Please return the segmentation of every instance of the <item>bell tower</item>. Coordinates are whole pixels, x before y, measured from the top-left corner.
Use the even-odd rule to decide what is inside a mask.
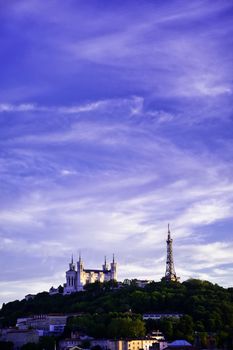
[[[77,263],[77,289],[78,291],[82,291],[83,290],[84,280],[84,275],[85,275],[84,271],[84,267],[83,263],[80,252],[79,255],[79,259]]]
[[[64,294],[68,294],[72,293],[76,291],[77,279],[77,274],[75,268],[75,266],[73,260],[73,256],[72,254],[71,261],[69,264],[69,269],[70,270],[66,271],[66,283],[64,286]]]
[[[109,267],[107,263],[106,257],[105,255],[104,264],[102,266],[104,272],[107,272],[109,269]]]
[[[113,259],[111,264],[109,265],[111,265],[110,274],[110,279],[113,280],[117,281],[117,263],[115,261],[115,257],[113,253]]]

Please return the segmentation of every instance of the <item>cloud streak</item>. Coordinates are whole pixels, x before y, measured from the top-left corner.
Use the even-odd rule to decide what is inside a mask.
[[[230,0],[217,3],[198,1],[182,4],[177,0],[165,5],[163,1],[137,3],[128,0],[123,6],[110,3],[102,9],[100,3],[94,0],[91,6],[82,2],[59,3],[55,0],[46,4],[36,0],[5,4],[0,16],[2,29],[5,35],[2,45],[2,63],[0,114],[0,224],[1,302],[32,292],[36,292],[64,282],[64,272],[71,254],[81,249],[87,267],[100,267],[104,255],[111,256],[114,251],[119,262],[120,279],[138,277],[159,280],[165,272],[166,234],[167,221],[171,223],[177,273],[183,279],[193,277],[207,278],[214,282],[229,286],[229,276],[232,272],[232,239],[231,235],[233,199],[232,190],[233,177],[232,128],[232,26],[229,14],[232,8]],[[29,18],[34,24],[28,28]]]

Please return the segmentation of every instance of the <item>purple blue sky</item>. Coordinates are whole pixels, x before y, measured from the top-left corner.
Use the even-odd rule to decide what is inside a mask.
[[[138,278],[160,280],[165,272],[167,222],[170,222],[174,242],[175,268],[182,281],[190,277],[206,279],[224,286],[232,286],[233,268],[233,154],[232,83],[233,51],[233,4],[231,0],[160,1],[124,1],[95,0],[89,1],[68,0],[64,1],[13,0],[0,2],[1,66],[0,101],[0,302],[22,298],[28,293],[35,293],[63,283],[71,254],[76,258],[81,249],[85,267],[99,268],[103,262],[104,254],[110,261],[113,251],[119,264],[119,279]]]

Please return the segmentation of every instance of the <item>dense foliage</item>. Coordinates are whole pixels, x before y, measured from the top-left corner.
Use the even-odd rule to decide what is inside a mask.
[[[106,314],[96,314],[92,315],[88,314],[76,317],[70,318],[67,325],[68,331],[78,331],[82,333],[87,334],[96,338],[102,338],[107,337],[111,339],[128,338],[133,338],[144,337],[146,333],[145,325],[142,320],[140,315],[124,313],[108,313]]]
[[[20,349],[21,350],[54,350],[55,346],[55,338],[51,336],[40,337],[39,343],[32,343],[30,342],[21,346]],[[0,341],[0,349],[3,350],[14,350],[15,348],[13,343],[11,342],[4,341]]]
[[[233,316],[233,288],[226,289],[206,281],[194,280],[189,280],[182,283],[176,283],[154,282],[141,289],[134,284],[117,288],[117,285],[110,283],[97,283],[88,285],[86,291],[73,294],[69,296],[55,295],[50,297],[48,293],[40,293],[32,300],[15,301],[4,305],[0,311],[0,318],[5,326],[15,324],[17,317],[35,314],[58,313],[80,313],[78,320],[74,318],[69,321],[68,329],[78,329],[84,332],[88,332],[97,337],[106,336],[120,336],[125,337],[127,327],[128,336],[141,335],[145,332],[141,314],[151,312],[176,312],[185,315],[179,320],[165,319],[159,322],[151,321],[146,322],[146,332],[155,329],[161,329],[168,339],[183,338],[194,341],[195,332],[199,334],[202,344],[206,342],[209,334],[214,334],[220,345],[232,344]]]
[[[0,349],[3,350],[13,350],[13,343],[11,342],[0,341]]]

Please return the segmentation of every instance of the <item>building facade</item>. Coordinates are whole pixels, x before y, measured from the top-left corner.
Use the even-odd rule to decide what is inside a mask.
[[[105,257],[105,260],[101,270],[91,269],[85,269],[80,255],[77,264],[77,270],[73,260],[73,256],[69,265],[69,269],[66,273],[66,282],[64,285],[64,290],[63,294],[65,295],[84,290],[83,289],[86,284],[93,283],[97,281],[101,282],[105,282],[113,280],[117,281],[117,264],[113,255],[113,261],[110,264],[110,269]]]
[[[150,320],[148,319],[154,320],[158,320],[170,318],[173,319],[179,319],[184,315],[180,313],[146,313],[148,314],[143,314],[143,320]]]
[[[50,314],[46,315],[36,315],[28,317],[18,318],[17,321],[16,326],[18,330],[28,330],[33,329],[37,331],[37,332],[40,336],[51,335],[59,335],[63,333],[67,321],[68,315]]]
[[[33,329],[24,330],[14,329],[7,329],[5,333],[5,334],[0,337],[0,341],[12,342],[13,344],[13,349],[16,350],[20,350],[22,346],[28,343],[36,343],[36,345],[39,341],[39,336],[37,331]]]
[[[95,346],[99,346],[104,350],[152,350],[150,349],[162,350],[167,347],[167,342],[163,341],[165,340],[160,341],[153,338],[148,338],[130,339],[122,340],[100,339],[91,339],[90,337],[89,342],[91,348]],[[69,338],[71,339],[64,339],[59,342],[59,350],[70,350],[75,349],[75,347],[79,348],[82,344],[82,339]]]

